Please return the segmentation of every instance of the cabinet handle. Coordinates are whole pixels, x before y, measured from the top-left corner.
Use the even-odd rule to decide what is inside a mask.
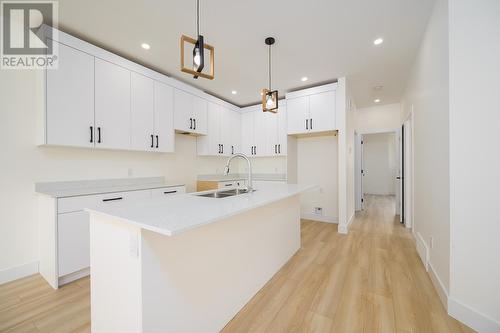
[[[171,191],[165,191],[162,193],[166,194],[170,194],[177,193],[177,190],[173,190]]]
[[[194,119],[190,118],[190,129],[193,129],[193,120]]]
[[[229,186],[233,186],[232,182],[231,184],[225,184],[224,186],[228,187]]]
[[[93,143],[93,126],[90,126],[90,143]]]
[[[101,143],[101,127],[98,127],[98,143]]]
[[[220,155],[221,151],[221,146],[222,145],[218,144],[218,152]]]
[[[281,153],[280,148],[280,146],[282,145],[278,144],[278,154],[280,154]]]
[[[234,155],[234,147],[232,144],[231,149],[231,154]]]
[[[104,202],[114,201],[121,200],[124,198],[122,197],[115,197],[117,198],[111,198],[101,200]]]
[[[308,119],[306,119],[306,130],[309,129],[308,126]]]
[[[154,137],[152,133],[151,135],[151,148],[155,147],[154,146]]]
[[[277,154],[277,145],[275,143],[275,154]]]
[[[159,148],[159,137],[160,136],[156,135],[156,148]]]
[[[313,127],[313,121],[311,117],[310,119],[310,128],[312,131]]]
[[[225,145],[221,144],[221,152],[223,155],[224,151],[224,146]]]
[[[251,149],[251,155],[255,154],[254,153],[254,146],[252,146]]]
[[[253,155],[256,155],[256,146],[254,146],[254,150],[255,154]]]
[[[196,120],[197,119],[193,118],[194,124],[194,128],[192,129],[196,130]]]

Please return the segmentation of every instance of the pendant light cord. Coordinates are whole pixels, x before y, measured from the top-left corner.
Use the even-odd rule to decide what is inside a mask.
[[[271,45],[269,45],[268,60],[268,71],[269,73],[268,72],[269,78],[269,90],[271,90]]]
[[[196,0],[196,4],[197,18],[196,22],[197,32],[197,36],[201,35],[200,34],[199,27],[199,23],[200,19],[199,18],[200,14],[199,5],[199,0]]]

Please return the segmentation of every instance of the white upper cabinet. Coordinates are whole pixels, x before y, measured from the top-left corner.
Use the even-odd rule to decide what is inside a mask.
[[[254,139],[254,112],[249,111],[242,113],[241,118],[241,145],[240,152],[246,155],[250,156],[254,156],[254,144],[255,146]]]
[[[336,83],[332,84],[316,87],[290,93],[286,96],[287,122],[287,134],[299,134],[332,131],[337,129],[335,115]]]
[[[336,128],[335,123],[335,91],[328,91],[320,93],[309,96],[309,104],[310,120],[309,127],[310,131],[315,132],[322,132],[332,130]]]
[[[149,150],[151,151],[155,149],[154,122],[154,80],[136,73],[131,73],[131,148],[137,150]]]
[[[95,121],[96,131],[95,135],[96,147],[114,149],[130,149],[130,124],[131,76],[131,71],[107,61],[95,57]]]
[[[175,143],[174,145],[175,138],[174,133],[174,88],[160,82],[156,81],[154,83],[154,126],[155,144],[154,146],[157,151],[162,152],[174,152]]]
[[[58,70],[46,70],[46,120],[43,143],[57,145],[84,147],[94,147],[94,57],[75,49],[59,43],[59,51]]]
[[[208,102],[201,98],[179,89],[175,89],[174,98],[174,120],[175,130],[191,133],[204,135],[207,134],[207,114]]]
[[[284,102],[283,102],[283,106],[279,105],[278,118],[278,140],[277,155],[287,155],[287,115],[288,117],[287,109]]]
[[[240,128],[239,113],[238,113],[218,104],[212,102],[208,102],[208,110],[207,121],[208,127],[206,136],[199,136],[197,139],[197,149],[198,155],[228,156],[234,153],[239,146],[240,136]]]

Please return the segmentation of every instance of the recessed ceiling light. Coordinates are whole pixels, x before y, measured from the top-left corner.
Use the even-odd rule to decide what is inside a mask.
[[[141,46],[143,49],[149,50],[150,49],[150,45],[146,43],[142,43]]]
[[[377,98],[377,99],[374,100],[375,103],[379,103],[381,100]]]
[[[301,78],[301,81],[304,82],[308,80],[308,77],[305,76]]]
[[[374,40],[373,43],[375,45],[379,45],[383,43],[383,39],[382,38],[378,38]]]
[[[237,94],[237,91],[236,90],[232,90],[231,92],[233,95]]]

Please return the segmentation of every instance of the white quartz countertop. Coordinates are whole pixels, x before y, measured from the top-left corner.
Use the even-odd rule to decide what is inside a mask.
[[[91,213],[99,214],[117,219],[163,235],[172,236],[199,227],[278,201],[301,193],[315,187],[292,184],[274,184],[259,188],[254,192],[223,198],[212,198],[198,196],[192,193],[137,201],[125,204],[119,203],[105,207],[85,209]]]
[[[142,178],[109,179],[103,180],[91,180],[60,182],[53,182],[35,183],[35,192],[57,198],[101,194],[143,190],[169,187],[182,186],[185,184],[178,182],[171,182],[165,181],[163,177],[146,177]]]

